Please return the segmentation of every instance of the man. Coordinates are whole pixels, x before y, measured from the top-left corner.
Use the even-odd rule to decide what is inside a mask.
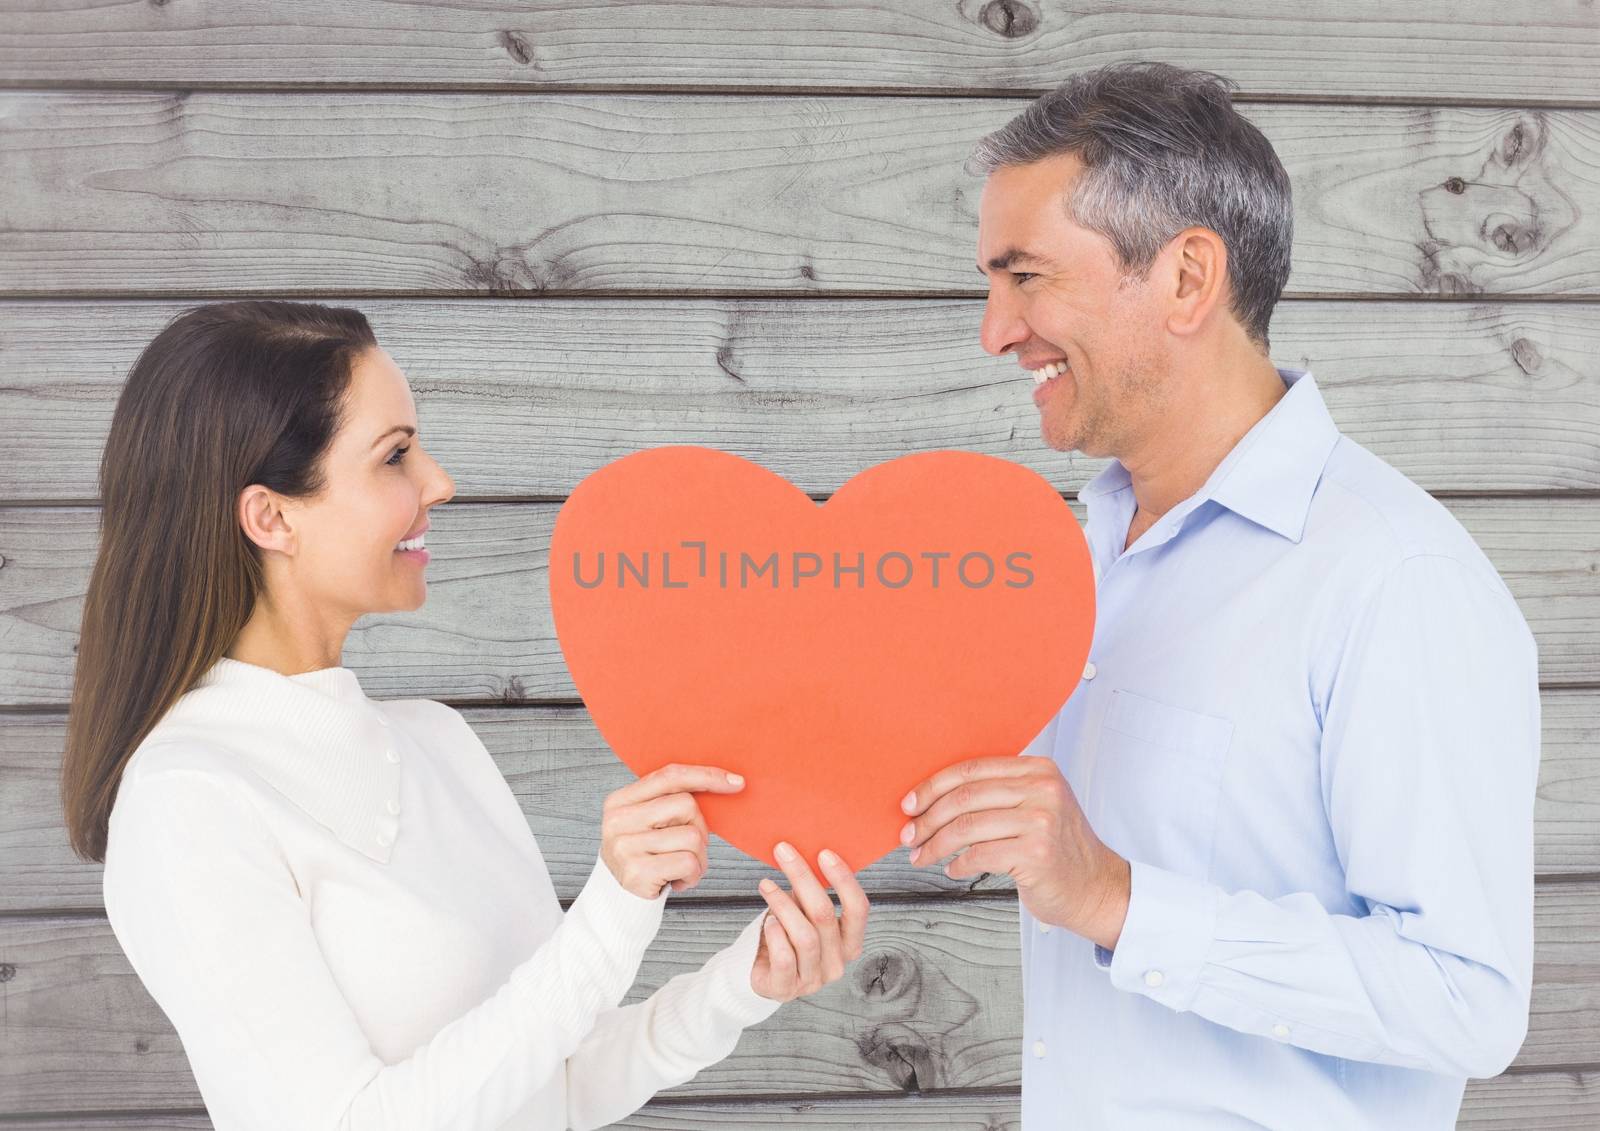
[[[1268,141],[1232,109],[1225,78],[1138,63],[1075,76],[980,143],[979,269],[990,281],[981,343],[1035,373],[1034,397],[1049,446],[1115,459],[1081,491],[1097,579],[1097,627],[1083,683],[1021,758],[972,759],[919,784],[905,802],[913,864],[949,863],[952,877],[1009,872],[1020,892],[1024,973],[1023,1128],[1452,1128],[1467,1078],[1493,1076],[1510,1064],[1526,1033],[1532,966],[1532,812],[1540,750],[1536,644],[1508,589],[1468,534],[1440,503],[1335,428],[1310,371],[1276,368],[1268,357],[1267,323],[1289,273],[1292,215],[1289,182]]]

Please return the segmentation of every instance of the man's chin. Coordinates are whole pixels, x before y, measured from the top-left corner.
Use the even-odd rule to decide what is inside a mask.
[[[1052,429],[1048,423],[1041,421],[1041,438],[1048,447],[1064,453],[1076,453],[1086,455],[1092,454],[1082,449],[1086,439],[1080,435],[1069,433],[1065,433]]]

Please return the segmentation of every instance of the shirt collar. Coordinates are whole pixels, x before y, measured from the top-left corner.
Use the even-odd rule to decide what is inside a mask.
[[[341,666],[292,675],[223,656],[170,709],[159,725],[167,731],[190,730],[199,740],[224,743],[229,754],[354,849],[379,862],[388,863],[398,831],[399,768],[388,718],[381,705],[367,698],[354,672]]]
[[[1302,539],[1311,501],[1323,470],[1340,435],[1309,369],[1277,368],[1288,389],[1275,405],[1243,436],[1197,492],[1178,507],[1177,521],[1208,499],[1296,543]],[[1114,460],[1079,491],[1079,498],[1094,509],[1094,500],[1131,487],[1131,475],[1119,460]]]

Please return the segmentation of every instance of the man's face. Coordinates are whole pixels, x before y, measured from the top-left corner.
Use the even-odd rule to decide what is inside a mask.
[[[1111,242],[1070,220],[1063,205],[1083,165],[1070,153],[1027,165],[996,168],[985,184],[979,209],[978,266],[990,284],[980,335],[983,348],[996,356],[1015,351],[1021,364],[1030,371],[1052,362],[1065,362],[1067,372],[1033,388],[1044,441],[1055,449],[1096,456],[1123,455],[1142,435],[1165,398],[1163,375],[1166,371],[1160,309],[1150,284],[1124,278]]]

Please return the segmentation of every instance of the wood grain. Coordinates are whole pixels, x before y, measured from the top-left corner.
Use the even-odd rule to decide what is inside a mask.
[[[582,708],[467,708],[462,712],[494,758],[525,813],[561,898],[575,898],[598,854],[599,806],[604,795],[631,780],[632,774],[611,753]],[[59,766],[65,731],[61,715],[0,715],[0,912],[43,912],[102,908],[101,865],[79,860],[69,849],[59,807]],[[1536,868],[1542,876],[1600,874],[1600,704],[1600,691],[1548,689],[1541,700],[1544,732],[1536,810]],[[862,882],[873,896],[1009,890],[1009,877],[987,876],[978,881],[950,881],[939,868],[911,867],[900,851],[862,871]],[[713,836],[709,872],[697,888],[675,898],[680,904],[710,897],[751,897],[766,868]]]
[[[56,0],[5,0],[0,5],[0,82],[38,84],[347,86],[629,89],[738,89],[1032,92],[1050,87],[1074,70],[1131,58],[1156,59],[1219,71],[1241,82],[1241,94],[1407,100],[1592,101],[1600,98],[1592,51],[1600,32],[1593,5],[1570,3],[1525,6],[1512,19],[1491,0],[1418,0],[1403,7],[1368,2],[1331,9],[1308,0],[1209,0],[1184,5],[1180,20],[1167,5],[1096,0],[966,0],[936,7],[912,0],[834,0],[803,5],[702,0],[692,3],[618,4],[584,0],[534,6],[509,0],[435,0],[419,5],[390,0],[355,0],[312,7],[244,0],[213,0],[206,4],[64,4]]]
[[[547,596],[547,555],[557,504],[449,504],[434,509],[431,519],[428,598],[417,611],[362,618],[345,641],[344,660],[361,674],[366,692],[376,698],[417,695],[453,701],[527,703],[577,697],[556,642]],[[1539,641],[1541,678],[1547,685],[1600,682],[1600,595],[1593,578],[1600,565],[1600,500],[1580,499],[1449,499],[1448,505],[1505,578]],[[82,622],[82,601],[98,546],[98,508],[15,507],[0,510],[0,640],[0,707],[64,707],[70,695],[76,637]]]
[[[384,347],[407,372],[428,450],[455,478],[458,499],[566,496],[587,473],[641,447],[679,443],[709,444],[756,460],[812,493],[830,492],[862,468],[917,450],[962,448],[1014,460],[1074,492],[1107,461],[1055,451],[1043,443],[1029,383],[1013,357],[991,358],[976,341],[983,303],[975,300],[579,299],[334,300],[366,311]],[[1341,429],[1429,490],[1454,492],[1600,490],[1600,304],[1338,302],[1280,303],[1272,325],[1275,363],[1310,369]],[[143,347],[190,302],[16,301],[0,306],[0,500],[93,502],[107,428],[129,369]]]
[[[819,1131],[836,1127],[879,1131],[1021,1131],[1018,1093],[1001,1090],[979,1095],[900,1095],[840,1098],[696,1100],[652,1103],[614,1126],[627,1131],[703,1131],[710,1128],[738,1131],[779,1128]],[[1600,1072],[1577,1071],[1518,1073],[1468,1082],[1457,1127],[1462,1131],[1589,1131],[1600,1123]],[[39,1131],[210,1131],[212,1124],[205,1114],[160,1114],[31,1119],[26,1126]]]
[[[607,95],[151,93],[16,93],[0,99],[0,163],[11,181],[0,239],[0,294],[464,293],[549,294],[979,294],[973,255],[980,181],[961,168],[975,141],[1027,105],[1011,99]],[[1250,108],[1294,182],[1296,240],[1291,295],[1596,296],[1600,288],[1600,111],[1275,104]]]
[[[844,978],[810,998],[792,1003],[746,1033],[733,1054],[667,1094],[675,1096],[875,1093],[1017,1086],[1020,1078],[1020,978],[1015,901],[988,898],[879,905],[870,922],[867,951]],[[15,1113],[57,1111],[64,1095],[82,1112],[195,1106],[199,1100],[178,1037],[128,965],[102,918],[0,918],[0,958],[13,972],[0,987],[7,1021],[0,1035],[0,1096]],[[1530,1032],[1515,1066],[1528,1069],[1600,1061],[1600,881],[1542,884],[1536,909],[1537,954]],[[699,965],[756,913],[752,906],[673,906],[645,962],[632,1002],[676,973]]]

